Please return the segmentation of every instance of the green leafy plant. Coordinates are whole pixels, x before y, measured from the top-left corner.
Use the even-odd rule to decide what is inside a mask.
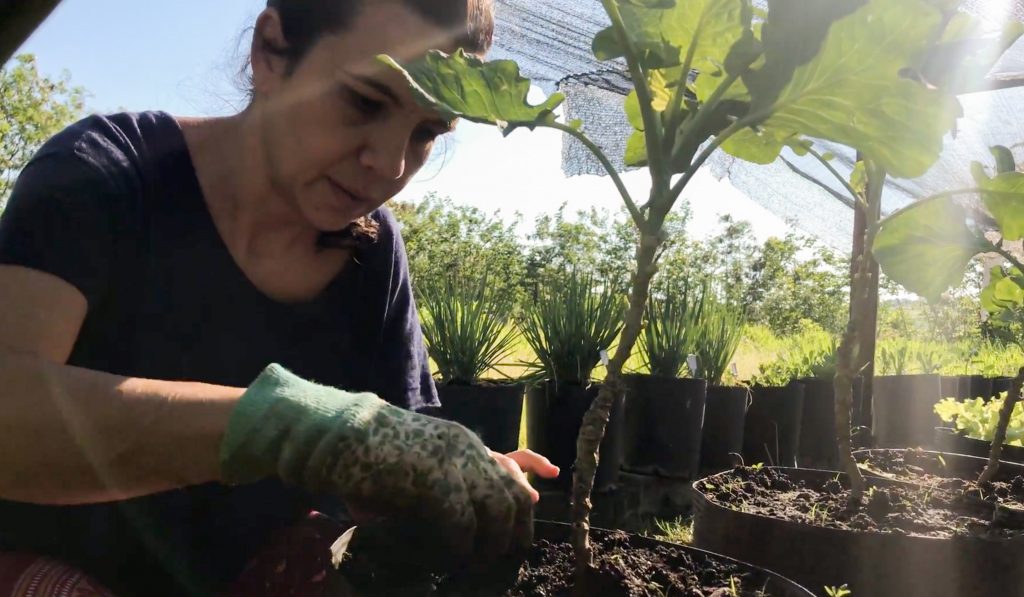
[[[621,313],[624,306],[624,299],[614,286],[600,283],[592,275],[573,272],[567,274],[560,285],[539,288],[537,300],[528,305],[520,324],[523,336],[539,360],[533,366],[534,378],[551,380],[557,383],[585,385],[591,381],[593,369],[600,363],[602,351],[608,350],[622,329]]]
[[[953,127],[959,109],[952,90],[981,79],[998,54],[989,43],[973,43],[978,30],[955,16],[955,3],[914,0],[769,0],[767,12],[756,11],[751,0],[601,0],[611,26],[596,35],[591,48],[600,60],[624,60],[633,87],[624,108],[634,131],[627,141],[625,161],[628,166],[645,166],[652,182],[646,201],[636,201],[601,148],[586,136],[583,121],[560,122],[555,111],[565,98],[556,93],[536,105],[526,101],[530,86],[513,61],[483,62],[460,51],[450,56],[435,52],[413,64],[400,65],[386,56],[381,60],[405,76],[416,99],[444,116],[497,125],[506,135],[519,128],[549,128],[565,132],[590,150],[607,171],[639,233],[621,338],[608,364],[606,380],[581,425],[573,487],[573,540],[578,574],[592,567],[593,554],[589,541],[590,500],[599,447],[614,399],[623,392],[622,371],[639,337],[669,212],[702,166],[717,149],[756,163],[773,162],[785,147],[826,160],[809,139],[822,139],[854,148],[870,158],[862,172],[868,190],[853,193],[859,209],[872,214],[880,204],[880,183],[887,172],[904,178],[922,175],[938,158],[944,134]],[[836,375],[838,412],[850,411],[857,342],[851,333],[840,348]],[[858,501],[864,482],[851,456],[849,417],[838,416],[837,435]],[[868,279],[862,256],[855,255],[855,281]],[[942,61],[939,68],[928,62],[935,49],[957,58]],[[857,281],[852,296],[864,295],[865,286]],[[1017,38],[1005,34],[998,43],[1010,45]]]
[[[971,438],[991,442],[995,437],[999,424],[1002,402],[995,400],[987,402],[980,397],[963,401],[947,398],[936,404],[934,410],[944,422],[953,424],[955,430]],[[1005,435],[1004,445],[1024,446],[1024,404],[1018,402],[1014,407]]]
[[[852,591],[848,587],[846,584],[844,584],[838,587],[832,586],[828,586],[824,587],[826,594],[830,597],[849,597],[853,595]]]
[[[938,374],[946,365],[949,360],[950,355],[941,347],[933,343],[925,342],[915,342],[913,346],[913,359],[920,373],[927,374]]]
[[[697,377],[707,380],[708,385],[720,385],[735,354],[741,338],[744,324],[744,319],[738,306],[709,296],[695,333],[693,349],[697,359]]]
[[[497,373],[497,367],[513,352],[518,336],[512,321],[513,302],[507,295],[494,287],[487,275],[474,279],[465,280],[448,277],[443,281],[421,282],[417,287],[423,333],[430,356],[436,364],[441,380],[446,383],[471,384],[478,382],[488,372]]]
[[[903,375],[908,373],[908,368],[911,358],[911,347],[909,343],[904,341],[894,341],[879,345],[877,358],[879,367],[877,372],[883,375]]]
[[[647,321],[640,343],[640,352],[652,376],[675,377],[680,376],[697,340],[699,326],[703,320],[707,291],[706,286],[698,291],[691,288],[690,284],[686,282],[681,289],[668,289],[662,298],[651,297],[648,302]]]
[[[971,261],[980,255],[992,253],[1001,256],[1006,264],[993,268],[990,281],[982,294],[983,306],[997,318],[1002,311],[1024,308],[1024,276],[1019,275],[1024,265],[1003,243],[1024,239],[1024,173],[1017,172],[1011,151],[1004,147],[992,147],[992,154],[995,159],[995,175],[991,176],[979,161],[971,165],[976,187],[943,192],[920,200],[886,218],[880,223],[872,249],[888,276],[931,301],[937,299],[942,293],[962,280]],[[1024,384],[1024,367],[1022,367],[1001,407],[993,437],[989,462],[980,480],[990,480],[996,473],[1003,444]],[[971,196],[981,198],[978,204],[964,205],[958,200]],[[995,241],[986,235],[990,225],[997,229],[999,236]]]

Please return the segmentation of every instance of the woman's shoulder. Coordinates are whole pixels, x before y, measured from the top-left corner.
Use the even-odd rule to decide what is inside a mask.
[[[71,124],[48,140],[29,162],[69,160],[81,161],[98,170],[114,181],[126,175],[137,175],[145,171],[145,164],[155,162],[168,153],[179,150],[183,145],[183,137],[174,117],[164,112],[156,111],[141,112],[123,112],[109,115],[93,114]]]

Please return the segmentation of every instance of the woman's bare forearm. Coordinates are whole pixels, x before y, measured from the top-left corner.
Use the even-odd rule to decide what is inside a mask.
[[[218,455],[219,445],[232,410],[244,390],[207,384],[127,378],[50,362],[40,358],[0,351],[0,499],[46,504],[76,504],[119,500],[219,479]]]

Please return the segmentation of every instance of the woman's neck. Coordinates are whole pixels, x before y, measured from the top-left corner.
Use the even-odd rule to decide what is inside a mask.
[[[283,196],[274,190],[254,114],[247,110],[234,116],[214,118],[179,118],[200,185],[211,214],[226,244],[241,257],[258,259],[315,250],[319,234]]]

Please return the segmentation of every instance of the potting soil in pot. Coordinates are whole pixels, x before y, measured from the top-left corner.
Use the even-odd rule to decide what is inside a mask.
[[[1024,477],[1019,476],[1008,482],[978,484],[974,481],[954,478],[938,479],[935,485],[905,485],[869,488],[863,507],[852,509],[849,504],[849,492],[836,479],[820,487],[810,487],[801,482],[794,483],[784,472],[770,468],[735,468],[727,482],[720,481],[704,491],[716,502],[723,506],[748,513],[828,528],[941,538],[966,537],[1005,538],[1024,537],[1024,518],[1017,520],[1003,520],[998,525],[992,522],[996,506],[1018,509],[1024,508]]]
[[[581,594],[605,597],[661,597],[666,595],[689,597],[801,597],[811,595],[794,584],[764,572],[724,558],[710,557],[702,552],[672,546],[620,532],[611,532],[598,537],[592,536],[596,564],[587,578],[588,585]],[[370,597],[384,596],[499,597],[569,596],[573,594],[574,556],[570,542],[541,539],[536,541],[529,557],[517,570],[500,571],[492,567],[481,577],[412,580],[409,574],[384,574],[356,558],[342,565],[341,571],[356,589],[355,595]]]

